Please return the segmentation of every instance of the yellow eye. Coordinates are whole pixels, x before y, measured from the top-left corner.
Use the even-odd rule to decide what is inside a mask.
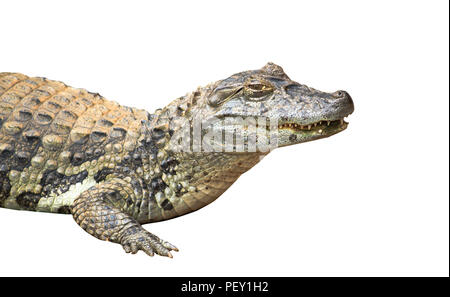
[[[261,100],[262,98],[263,97],[268,95],[272,93],[274,89],[269,83],[258,81],[251,81],[245,85],[244,92],[245,95],[250,99],[256,99]]]

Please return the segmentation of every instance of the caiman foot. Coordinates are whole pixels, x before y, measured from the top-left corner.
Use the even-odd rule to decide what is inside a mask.
[[[144,251],[148,256],[154,256],[155,253],[162,256],[173,257],[170,251],[179,251],[176,247],[168,242],[162,240],[158,237],[147,231],[141,227],[134,227],[125,231],[125,234],[121,237],[120,243],[126,252],[129,253],[136,254],[140,250]]]

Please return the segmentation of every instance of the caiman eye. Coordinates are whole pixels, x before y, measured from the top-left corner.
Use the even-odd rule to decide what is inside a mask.
[[[274,89],[273,86],[268,83],[258,82],[251,82],[246,84],[244,90],[244,94],[250,99],[257,100],[261,100],[265,98],[262,98],[272,93]]]
[[[228,99],[239,92],[241,89],[241,87],[227,87],[225,88],[219,88],[215,90],[214,91],[208,98],[208,104],[212,106],[216,106],[220,105]]]

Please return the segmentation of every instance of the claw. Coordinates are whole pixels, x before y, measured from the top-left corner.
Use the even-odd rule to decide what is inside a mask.
[[[131,252],[132,254],[136,254],[137,253],[139,249],[137,245],[135,244],[137,243],[132,242],[131,245]]]
[[[166,248],[170,250],[177,251],[177,252],[179,251],[177,247],[166,241],[161,241],[161,244]]]
[[[152,250],[144,249],[143,251],[148,255],[152,257],[154,256],[154,252]]]
[[[156,236],[144,230],[140,230],[132,233],[122,239],[122,245],[125,251],[128,253],[136,254],[140,249],[150,256],[154,256],[155,253],[162,256],[166,256],[173,259],[173,256],[170,252],[171,250],[178,251],[178,248],[171,244],[167,242],[160,239]]]

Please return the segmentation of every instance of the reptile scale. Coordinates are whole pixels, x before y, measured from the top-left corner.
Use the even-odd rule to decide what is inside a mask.
[[[183,129],[189,131],[195,120],[255,117],[277,121],[277,147],[290,145],[327,137],[344,130],[348,125],[343,119],[355,110],[351,98],[345,90],[329,93],[319,91],[291,80],[280,66],[268,62],[262,69],[242,72],[208,85],[175,100],[167,106],[152,113],[120,105],[88,91],[70,87],[61,82],[15,73],[0,73],[0,207],[21,210],[70,214],[85,231],[100,239],[121,244],[126,252],[137,253],[140,249],[151,256],[155,254],[172,257],[171,251],[178,251],[175,246],[145,230],[143,224],[170,219],[198,210],[216,199],[235,182],[238,177],[259,162],[269,151],[260,149],[242,151],[216,150],[212,151],[176,150],[171,138]],[[244,147],[249,145],[248,128],[225,121],[218,121],[214,126],[214,131],[239,130],[244,136]],[[216,148],[225,143],[214,141]]]

